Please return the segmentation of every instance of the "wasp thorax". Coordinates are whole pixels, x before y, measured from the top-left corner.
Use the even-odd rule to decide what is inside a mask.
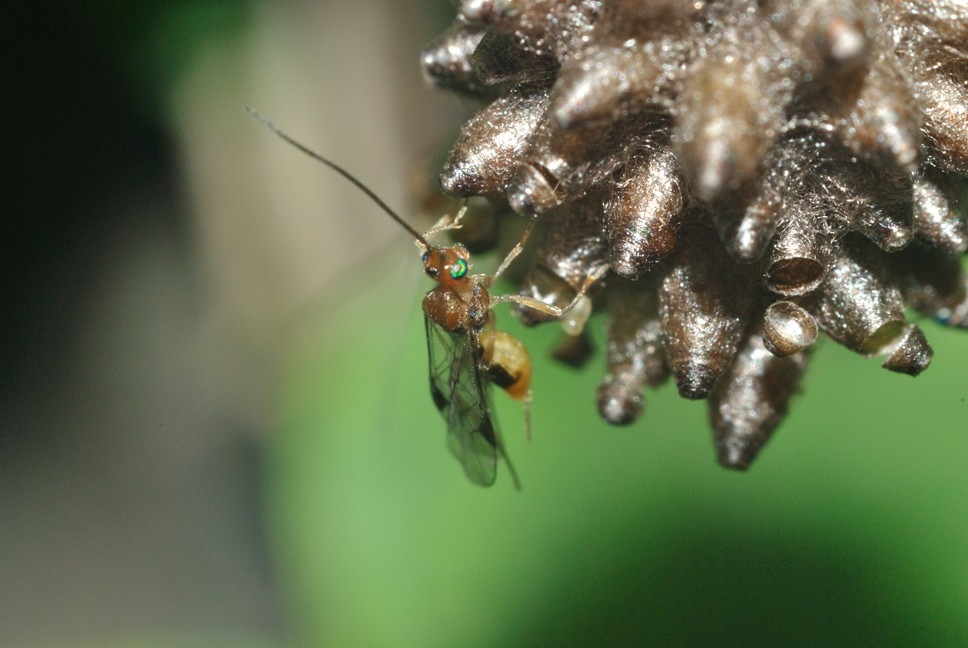
[[[906,321],[906,307],[951,326],[968,327],[968,282],[961,257],[968,247],[968,10],[958,0],[655,0],[458,0],[459,20],[425,59],[425,72],[439,84],[484,99],[486,105],[465,125],[440,177],[444,190],[457,196],[486,195],[536,219],[542,237],[519,292],[550,305],[565,306],[592,277],[608,315],[607,375],[597,390],[599,411],[612,424],[630,423],[644,411],[643,390],[668,372],[685,398],[708,398],[719,462],[729,467],[746,468],[782,419],[807,364],[806,354],[820,332],[859,354],[882,356],[885,369],[914,375],[928,367],[932,353],[924,331]],[[530,324],[554,318],[525,308],[515,309]]]

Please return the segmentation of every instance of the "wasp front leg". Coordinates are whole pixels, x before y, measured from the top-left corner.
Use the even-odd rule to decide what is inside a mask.
[[[466,202],[460,208],[457,214],[453,217],[449,214],[445,214],[428,230],[424,233],[423,238],[428,240],[439,232],[457,230],[462,227],[461,221],[468,210]]]

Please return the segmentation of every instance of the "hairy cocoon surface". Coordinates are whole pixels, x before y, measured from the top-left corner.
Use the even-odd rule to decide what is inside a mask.
[[[520,292],[563,307],[590,276],[608,262],[611,270],[589,293],[609,317],[607,375],[598,390],[599,411],[610,423],[629,424],[644,411],[644,389],[673,376],[683,397],[708,399],[719,462],[746,469],[785,415],[819,331],[860,354],[881,356],[890,371],[915,375],[929,366],[932,351],[922,330],[904,319],[907,306],[951,326],[968,327],[968,284],[960,258],[968,248],[968,3],[954,0],[784,0],[683,2],[671,0],[464,0],[453,27],[423,54],[425,72],[439,85],[488,102],[464,127],[440,177],[444,191],[457,196],[482,195],[523,215],[537,215],[544,237]],[[548,319],[519,308],[529,324]]]

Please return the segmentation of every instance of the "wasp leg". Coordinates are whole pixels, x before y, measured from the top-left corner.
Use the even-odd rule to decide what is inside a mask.
[[[424,238],[428,239],[439,232],[460,229],[462,226],[461,221],[468,210],[466,200],[454,217],[449,214],[445,214],[428,230],[424,233]],[[418,247],[422,246],[417,242]]]
[[[524,415],[525,438],[528,443],[532,442],[531,420],[532,392],[530,388],[522,400]]]
[[[496,280],[516,258],[523,250],[526,243],[537,221],[537,216],[533,216],[527,226],[521,238],[515,246],[511,249],[495,272],[493,273],[492,278]]]
[[[609,266],[605,265],[588,275],[580,289],[570,303],[563,307],[557,307],[546,303],[534,298],[516,294],[491,296],[491,306],[505,302],[512,302],[533,309],[551,316],[559,318],[570,311],[584,297],[588,290],[608,272]]]

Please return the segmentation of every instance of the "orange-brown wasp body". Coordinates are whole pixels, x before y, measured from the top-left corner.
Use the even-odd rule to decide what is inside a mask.
[[[430,371],[431,394],[448,425],[448,447],[461,463],[469,480],[480,485],[490,485],[495,479],[497,455],[503,455],[518,489],[519,482],[491,417],[487,386],[492,381],[517,399],[524,400],[527,408],[530,398],[531,363],[526,349],[520,341],[506,333],[494,329],[493,303],[488,290],[490,276],[469,274],[469,254],[460,244],[449,247],[429,247],[423,254],[425,273],[439,283],[423,299]]]
[[[341,167],[293,139],[255,110],[246,108],[254,117],[286,142],[339,173],[360,189],[415,238],[418,246],[422,248],[425,273],[437,282],[437,286],[427,293],[423,301],[429,361],[431,394],[448,427],[448,448],[460,462],[468,478],[476,484],[487,486],[495,481],[498,457],[504,457],[516,488],[520,489],[520,484],[491,415],[488,387],[492,381],[514,398],[524,401],[527,413],[530,406],[531,363],[526,347],[510,334],[495,330],[493,308],[497,303],[512,301],[559,316],[564,312],[529,298],[516,295],[491,296],[489,290],[492,279],[498,276],[520,252],[530,230],[507,256],[493,276],[470,274],[470,255],[463,246],[433,246],[427,238],[436,232],[457,227],[464,210],[451,222],[446,219],[425,234],[418,233],[367,187]]]

